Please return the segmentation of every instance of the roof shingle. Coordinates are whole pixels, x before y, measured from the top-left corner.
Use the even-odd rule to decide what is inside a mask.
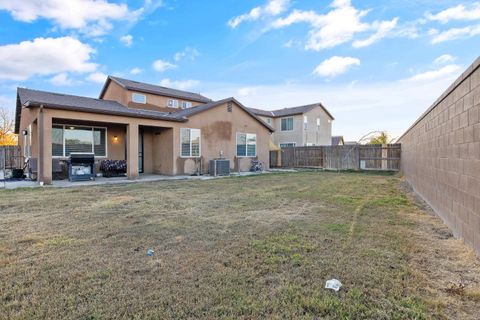
[[[115,101],[105,100],[79,96],[42,91],[22,88],[17,88],[17,111],[15,130],[18,132],[21,108],[22,106],[31,107],[29,106],[45,105],[45,107],[68,110],[114,115],[161,120],[176,121],[186,121],[186,119],[166,112],[129,108],[122,105]]]
[[[250,108],[253,113],[257,115],[269,117],[282,117],[289,116],[306,113],[316,107],[322,108],[333,121],[335,119],[326,108],[320,103],[316,103],[314,104],[306,105],[302,106],[287,108],[274,110],[270,111],[258,109]]]

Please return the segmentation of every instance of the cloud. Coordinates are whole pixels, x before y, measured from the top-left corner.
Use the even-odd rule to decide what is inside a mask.
[[[232,28],[236,28],[242,23],[248,21],[254,21],[259,19],[265,16],[276,16],[284,12],[288,7],[290,3],[290,0],[270,0],[263,6],[259,6],[252,9],[247,13],[237,16],[229,20],[227,24]]]
[[[183,51],[177,52],[174,56],[174,60],[177,62],[185,58],[186,59],[194,61],[200,54],[198,50],[196,48],[186,47]]]
[[[107,79],[107,75],[101,72],[96,72],[89,74],[86,80],[97,83],[101,84],[105,83],[106,79]]]
[[[435,29],[431,29],[428,33],[432,36],[431,43],[436,44],[448,41],[467,38],[475,36],[480,35],[480,25],[473,26],[469,26],[461,28],[452,28],[445,31],[441,32]]]
[[[140,68],[137,67],[133,68],[132,68],[129,73],[133,75],[137,75],[143,72],[144,71]]]
[[[128,34],[129,35],[122,36],[120,39],[120,40],[125,46],[130,47],[132,46],[133,42],[133,36]]]
[[[0,79],[17,80],[25,80],[35,75],[51,75],[66,72],[74,72],[83,73],[95,71],[98,65],[91,61],[91,56],[96,52],[93,48],[72,37],[61,37],[59,38],[37,38],[32,41],[23,41],[17,44],[11,44],[0,46],[0,61],[4,61],[0,65]]]
[[[436,64],[444,64],[454,62],[456,59],[457,58],[449,54],[444,54],[435,59],[434,62]]]
[[[112,3],[105,0],[70,0],[66,1],[50,0],[24,0],[20,1],[0,0],[0,8],[9,12],[15,20],[26,22],[32,22],[40,18],[49,20],[62,29],[73,29],[95,37],[103,35],[113,28],[112,21],[121,20],[137,20],[144,9],[131,11],[125,3]]]
[[[465,21],[480,20],[480,2],[476,2],[467,7],[463,4],[460,4],[454,7],[449,8],[440,12],[436,14],[427,13],[425,14],[426,18],[432,21],[438,21],[444,24],[454,20]]]
[[[73,85],[73,80],[70,78],[69,78],[67,73],[59,73],[50,79],[50,81],[53,85],[58,86],[69,86]]]
[[[313,11],[294,10],[286,17],[277,19],[270,24],[270,28],[276,29],[283,28],[299,23],[306,23],[310,25],[310,29],[308,33],[308,39],[304,49],[318,51],[328,48],[332,48],[341,44],[352,41],[356,34],[368,32],[375,32],[368,38],[354,43],[354,47],[364,47],[372,44],[387,36],[395,28],[398,19],[395,18],[389,21],[375,21],[371,23],[362,22],[362,19],[368,14],[369,10],[358,10],[352,5],[350,0],[335,0],[330,4],[331,10],[325,14],[320,14]]]
[[[267,85],[250,85],[256,90],[244,90],[245,95],[239,96],[239,90],[246,87],[242,84],[208,83],[202,83],[202,91],[205,95],[214,99],[219,99],[229,96],[237,96],[242,103],[248,107],[259,108],[269,110],[310,104],[314,102],[322,102],[336,119],[333,123],[333,135],[345,135],[346,140],[356,140],[368,132],[375,130],[387,130],[392,136],[397,137],[403,133],[441,94],[455,79],[456,74],[449,74],[442,78],[426,81],[407,81],[403,79],[375,82],[358,82],[354,84],[349,84],[332,82],[328,83],[323,82],[319,83],[310,82],[302,83],[283,83]]]
[[[436,70],[433,70],[416,74],[406,80],[413,82],[426,81],[430,81],[445,78],[449,76],[456,75],[458,75],[461,68],[460,66],[452,64],[453,65],[448,65]]]
[[[358,48],[367,47],[389,35],[393,29],[397,26],[398,18],[394,18],[393,20],[389,21],[376,22],[372,24],[372,27],[377,29],[377,32],[376,32],[366,39],[362,40],[357,40],[353,42],[353,47]]]
[[[177,68],[177,65],[176,65],[164,60],[159,59],[153,62],[153,69],[159,72],[162,72],[168,70]]]
[[[345,73],[349,69],[354,66],[360,66],[360,62],[359,58],[334,56],[325,60],[314,69],[314,74],[325,77],[334,77],[341,74]]]
[[[176,88],[182,90],[187,90],[200,84],[200,81],[191,79],[178,81],[176,80],[173,81],[167,78],[160,81],[160,85],[165,87]]]

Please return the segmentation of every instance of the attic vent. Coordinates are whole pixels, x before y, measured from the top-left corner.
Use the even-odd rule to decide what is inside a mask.
[[[230,101],[227,105],[227,110],[228,112],[232,112],[232,104]]]

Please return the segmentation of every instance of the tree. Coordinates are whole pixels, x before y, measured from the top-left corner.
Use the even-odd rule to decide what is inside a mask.
[[[10,112],[5,108],[0,107],[0,146],[13,145],[17,145],[17,136],[14,132],[14,119]]]
[[[387,144],[391,143],[393,139],[390,138],[387,132],[383,131],[377,135],[371,138],[370,139],[368,143],[369,144]]]

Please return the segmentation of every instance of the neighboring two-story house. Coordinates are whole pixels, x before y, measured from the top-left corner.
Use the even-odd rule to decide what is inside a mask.
[[[270,111],[251,108],[249,109],[269,125],[273,127],[275,131],[272,135],[272,140],[278,147],[301,146],[314,146],[331,145],[332,141],[332,123],[334,119],[328,110],[320,103],[307,105]]]
[[[230,161],[231,170],[246,171],[250,170],[252,158],[257,159],[268,169],[270,140],[273,128],[258,117],[234,98],[213,101],[199,94],[109,76],[98,99],[22,88],[17,88],[17,98],[15,131],[19,136],[19,143],[26,158],[37,164],[37,182],[51,183],[53,164],[66,163],[72,153],[93,153],[97,168],[102,159],[126,160],[128,178],[136,179],[140,173],[171,175],[192,174],[200,171],[205,173],[209,170],[208,163],[221,155]]]

